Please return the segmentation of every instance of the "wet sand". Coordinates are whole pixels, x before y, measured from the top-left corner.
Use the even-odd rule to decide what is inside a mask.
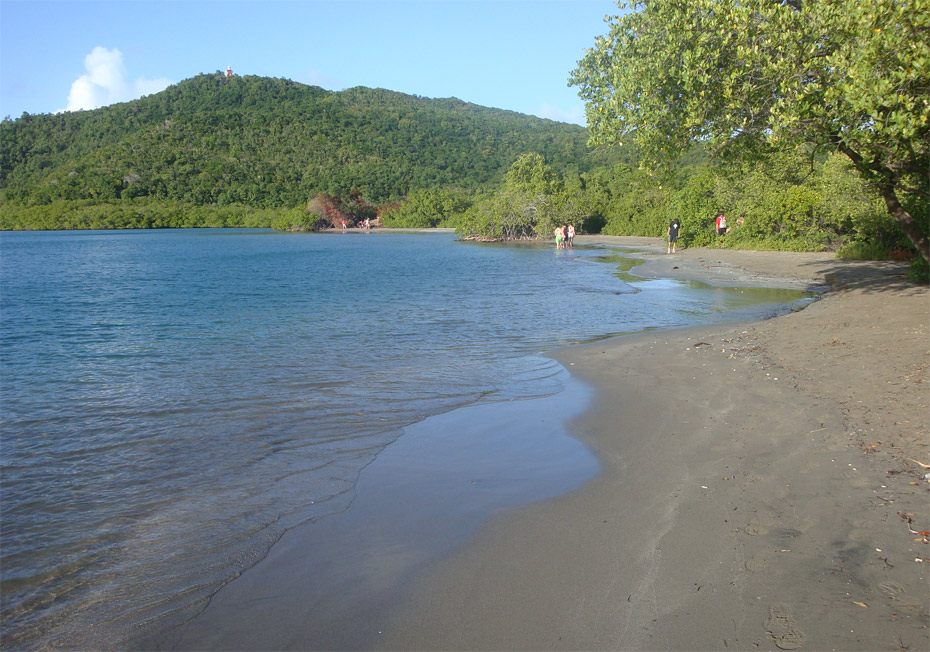
[[[571,432],[599,455],[604,471],[578,492],[497,515],[464,548],[420,572],[393,608],[377,615],[379,635],[369,645],[378,649],[535,650],[927,650],[930,646],[928,619],[930,552],[925,531],[930,530],[930,437],[930,329],[930,291],[907,282],[902,264],[842,261],[825,254],[692,249],[669,255],[658,239],[579,237],[577,243],[644,247],[646,263],[634,269],[638,275],[700,280],[716,284],[830,288],[823,298],[801,311],[763,322],[641,334],[565,349],[554,357],[597,391],[592,408],[571,423]]]
[[[218,592],[195,614],[184,614],[178,627],[156,627],[156,634],[140,636],[133,647],[150,650],[337,650],[369,648],[378,638],[384,615],[397,602],[402,586],[419,570],[465,544],[491,513],[573,491],[598,474],[600,463],[591,451],[566,431],[564,409],[546,397],[525,400],[479,403],[434,416],[405,428],[403,436],[384,448],[360,473],[347,508],[289,529],[262,560]],[[577,407],[576,414],[592,400],[592,390],[553,362],[553,372],[562,377],[566,388],[558,397]]]

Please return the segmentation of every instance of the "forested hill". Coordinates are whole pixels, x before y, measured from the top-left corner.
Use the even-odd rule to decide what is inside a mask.
[[[342,195],[356,189],[369,201],[378,202],[406,195],[409,191],[431,187],[455,186],[471,190],[498,181],[522,152],[539,152],[556,171],[585,170],[592,164],[585,146],[587,131],[582,127],[470,104],[454,99],[429,99],[380,89],[354,88],[337,93],[283,79],[250,76],[242,77],[203,74],[184,81],[152,96],[90,111],[42,115],[27,115],[0,123],[0,186],[5,200],[25,204],[43,204],[58,200],[109,201],[142,197],[204,205],[240,204],[258,207],[297,206],[319,192]]]

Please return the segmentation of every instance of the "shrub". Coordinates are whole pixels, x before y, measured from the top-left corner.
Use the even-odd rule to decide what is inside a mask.
[[[842,259],[855,260],[889,260],[893,257],[887,247],[878,242],[871,242],[853,241],[845,244],[837,250],[837,257]]]
[[[921,256],[917,256],[912,263],[908,274],[908,278],[917,283],[924,284],[930,284],[930,263]]]

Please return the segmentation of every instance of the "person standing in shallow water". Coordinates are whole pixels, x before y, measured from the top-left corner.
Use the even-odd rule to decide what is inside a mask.
[[[677,243],[680,231],[680,221],[676,218],[671,221],[667,230],[668,246],[667,253],[675,253],[676,251]]]

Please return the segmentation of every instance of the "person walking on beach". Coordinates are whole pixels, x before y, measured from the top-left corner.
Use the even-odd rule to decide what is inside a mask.
[[[675,253],[680,231],[680,222],[678,218],[676,218],[671,221],[667,230],[668,246],[667,254]]]
[[[721,212],[718,216],[715,221],[717,235],[723,235],[728,231],[727,224],[727,220],[724,214]]]
[[[575,227],[570,223],[567,227],[567,239],[568,247],[571,248],[573,247],[573,240],[575,236]]]
[[[563,230],[561,226],[555,227],[554,233],[556,244],[556,249],[561,249],[563,245]]]

